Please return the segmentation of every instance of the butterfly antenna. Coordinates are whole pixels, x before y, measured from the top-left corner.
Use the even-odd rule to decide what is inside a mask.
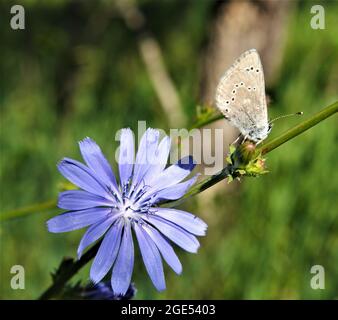
[[[298,115],[303,115],[303,112],[298,112],[290,114],[280,116],[273,119],[269,121],[269,123],[270,125],[277,120],[288,117]]]

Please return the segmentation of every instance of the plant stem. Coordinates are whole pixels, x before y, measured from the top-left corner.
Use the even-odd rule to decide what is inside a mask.
[[[334,103],[320,111],[311,117],[307,120],[288,130],[276,138],[267,143],[263,145],[258,149],[263,155],[273,150],[291,139],[292,139],[329,117],[334,114],[338,112],[338,101],[334,102]]]
[[[260,152],[264,155],[270,152],[286,142],[294,138],[305,131],[334,114],[338,112],[338,101],[337,101],[314,115],[307,120],[281,134],[280,136],[263,145],[257,149]],[[214,175],[210,177],[206,178],[192,187],[182,198],[178,200],[166,201],[165,203],[170,203],[170,206],[174,206],[191,197],[214,185],[225,178],[229,172],[229,167],[224,167],[221,171]]]
[[[281,134],[280,136],[264,144],[260,147],[258,149],[263,155],[273,150],[293,138],[304,132],[318,123],[329,117],[338,111],[338,101],[337,101],[319,112],[307,120]],[[44,203],[40,203],[6,212],[0,215],[0,222],[3,221],[27,215],[33,212],[38,212],[55,208],[56,203],[53,199]],[[222,171],[202,181],[194,186],[182,199],[184,199],[194,195],[212,186],[216,183],[225,178],[227,174],[227,168],[224,168]],[[221,119],[224,116],[216,114],[205,120],[196,124],[193,128],[200,128],[214,121]],[[176,204],[179,201],[168,201]]]
[[[196,129],[201,128],[209,124],[221,119],[224,119],[224,116],[222,114],[218,113],[216,114],[214,114],[208,118],[200,121],[198,121],[193,125],[191,129]]]
[[[61,266],[66,265],[65,269],[66,270],[62,269],[62,273],[54,279],[53,283],[39,298],[39,300],[47,300],[59,296],[62,291],[66,283],[85,265],[92,259],[95,257],[96,253],[99,248],[101,241],[99,241],[78,260],[75,261],[72,259],[66,261],[66,264],[61,264],[59,270],[61,269]]]
[[[56,201],[54,200],[50,200],[42,203],[35,204],[17,209],[8,211],[1,214],[0,217],[0,222],[20,217],[33,213],[44,211],[50,209],[56,208]]]

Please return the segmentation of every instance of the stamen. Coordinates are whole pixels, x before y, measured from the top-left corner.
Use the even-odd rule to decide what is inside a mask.
[[[136,195],[134,199],[135,202],[138,202],[147,191],[149,190],[150,186],[146,185],[144,185],[144,187],[139,190]]]
[[[118,194],[109,186],[107,186],[108,189],[111,194],[117,202],[120,202],[122,200]]]

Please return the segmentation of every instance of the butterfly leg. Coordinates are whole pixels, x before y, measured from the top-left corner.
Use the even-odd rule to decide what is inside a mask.
[[[242,145],[245,141],[246,143],[247,138],[248,140],[248,135],[246,135],[243,137],[243,141],[242,139],[241,143]]]
[[[230,144],[232,145],[236,144],[240,139],[241,138],[241,134],[237,135],[239,136]]]
[[[264,141],[262,140],[259,141],[254,144],[257,146]]]

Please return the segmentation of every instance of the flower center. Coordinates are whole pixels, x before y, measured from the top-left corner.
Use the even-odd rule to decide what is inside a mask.
[[[123,202],[120,207],[120,211],[122,215],[125,219],[133,219],[138,220],[139,218],[139,209],[137,205],[138,204],[136,204],[128,199],[129,198],[124,197],[123,200]]]
[[[118,202],[119,203],[117,208],[119,211],[119,216],[124,218],[126,222],[127,221],[135,220],[136,221],[142,220],[142,215],[145,214],[152,213],[151,208],[153,204],[153,198],[148,199],[144,201],[143,197],[149,189],[149,186],[135,186],[128,184],[122,187],[121,193],[121,197]]]

